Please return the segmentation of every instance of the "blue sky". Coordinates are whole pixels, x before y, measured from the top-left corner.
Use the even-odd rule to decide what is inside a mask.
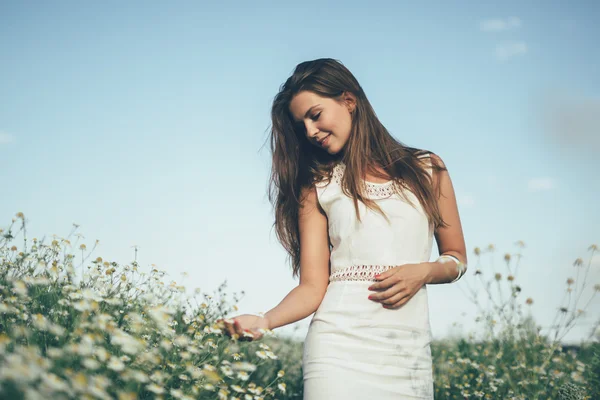
[[[472,249],[495,244],[494,265],[499,271],[504,253],[515,253],[518,239],[527,243],[518,276],[524,298],[534,298],[532,310],[541,325],[549,325],[563,295],[567,277],[576,276],[572,262],[579,257],[589,260],[588,246],[600,243],[599,181],[600,119],[600,56],[595,41],[600,35],[597,20],[600,10],[597,2],[506,2],[491,4],[464,2],[276,2],[272,1],[182,2],[0,2],[0,146],[1,166],[0,226],[7,227],[17,211],[27,215],[29,236],[67,235],[76,222],[89,249],[97,238],[101,244],[93,255],[124,263],[133,260],[133,245],[139,246],[138,259],[143,266],[155,264],[177,282],[211,293],[225,279],[230,293],[245,291],[239,313],[272,309],[296,284],[271,225],[274,219],[266,193],[271,164],[267,141],[271,103],[279,87],[301,61],[330,56],[343,62],[357,77],[383,124],[404,144],[434,151],[446,162],[455,187],[471,265],[469,273],[459,284],[430,286],[430,315],[434,337],[442,338],[457,331],[451,325],[458,321],[471,330],[474,308],[463,294],[476,268],[492,274],[492,262],[485,257],[478,267]],[[586,319],[566,338],[573,341],[586,335],[600,308],[600,296],[596,296]],[[304,338],[310,318],[276,331]],[[600,282],[600,256],[594,256],[589,286]]]

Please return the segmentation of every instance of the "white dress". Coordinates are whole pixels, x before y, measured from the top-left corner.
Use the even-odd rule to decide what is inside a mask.
[[[397,265],[430,261],[433,233],[425,213],[414,194],[406,189],[402,189],[415,208],[394,191],[400,186],[391,181],[380,184],[363,181],[370,199],[375,199],[390,220],[390,224],[378,213],[358,202],[362,222],[357,221],[353,201],[342,193],[340,185],[345,166],[340,162],[334,168],[331,181],[317,183],[317,199],[327,215],[329,234],[332,247],[330,258],[331,270],[327,291],[310,323],[303,350],[304,400],[371,399],[385,400],[414,399],[433,399],[432,361],[430,348],[431,336],[429,317],[427,289],[425,285],[406,303],[398,309],[384,309],[382,303],[367,299],[374,292],[367,289],[375,280],[373,276]],[[430,158],[426,155],[429,174],[431,170]]]

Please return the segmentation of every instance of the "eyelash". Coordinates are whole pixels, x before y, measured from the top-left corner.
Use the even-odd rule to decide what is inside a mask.
[[[318,119],[322,112],[319,112],[319,113],[312,116],[311,119],[315,120],[319,120]],[[302,122],[298,122],[296,126],[299,128],[297,129],[304,129],[304,124]]]

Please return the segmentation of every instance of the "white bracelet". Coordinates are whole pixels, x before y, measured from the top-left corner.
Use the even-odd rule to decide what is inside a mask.
[[[443,254],[435,261],[443,264],[448,262],[448,259],[455,261],[457,265],[456,265],[458,273],[458,274],[455,279],[449,283],[453,283],[460,279],[460,278],[464,273],[465,272],[467,267],[466,264],[462,263],[457,257],[451,255]]]

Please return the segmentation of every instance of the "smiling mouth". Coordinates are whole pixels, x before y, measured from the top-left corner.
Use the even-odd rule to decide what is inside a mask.
[[[331,134],[329,134],[320,141],[318,141],[319,145],[321,145],[321,147],[326,140]]]

